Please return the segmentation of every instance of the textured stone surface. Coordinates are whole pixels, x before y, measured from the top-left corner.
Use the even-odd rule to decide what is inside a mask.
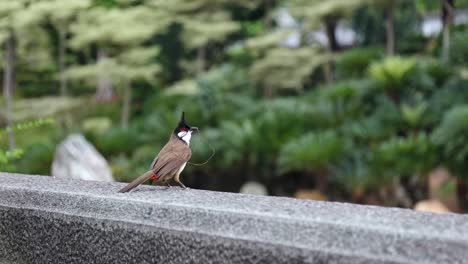
[[[13,174],[0,174],[0,263],[338,263],[468,263],[468,216],[451,214],[437,214],[417,212],[409,210],[324,202],[318,202],[281,198],[204,191],[200,190],[143,186],[130,193],[116,193],[124,184],[71,180]]]

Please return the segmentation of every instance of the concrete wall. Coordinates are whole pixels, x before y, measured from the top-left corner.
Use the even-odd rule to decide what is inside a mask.
[[[115,192],[124,184],[57,179],[47,177],[10,174],[0,174],[0,263],[468,263],[468,216],[451,214],[436,214],[416,212],[410,210],[325,202],[317,202],[283,198],[246,195],[195,190],[182,190],[177,187],[166,190],[162,187],[144,186],[131,193],[120,194]]]

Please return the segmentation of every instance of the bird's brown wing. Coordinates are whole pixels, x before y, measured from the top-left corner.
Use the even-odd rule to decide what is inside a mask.
[[[158,179],[163,178],[167,176],[171,176],[175,175],[182,165],[186,163],[190,159],[191,155],[191,151],[188,145],[176,138],[180,142],[173,142],[173,144],[168,144],[163,148],[155,159],[152,164],[152,168],[156,175]]]
[[[169,141],[160,151],[153,161],[152,162],[150,166],[150,170],[154,170],[157,162],[158,162],[159,157],[162,153],[164,155],[166,153],[170,152],[172,147],[170,146],[175,142],[174,140],[174,136],[172,136]]]

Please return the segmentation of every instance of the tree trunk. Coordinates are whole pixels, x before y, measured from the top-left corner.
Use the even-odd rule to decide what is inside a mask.
[[[130,81],[126,80],[125,79],[123,86],[123,102],[121,116],[121,127],[124,128],[128,128],[130,115],[131,108],[132,92]]]
[[[325,26],[326,34],[328,39],[329,47],[330,51],[334,52],[339,51],[340,48],[336,38],[336,33],[337,21],[338,21],[335,17],[331,16],[325,18]]]
[[[395,202],[394,206],[397,206],[402,205],[406,208],[412,208],[414,205],[414,201],[412,201],[412,200],[404,186],[402,184],[399,178],[394,178],[393,183],[393,191]]]
[[[326,194],[327,193],[328,181],[328,173],[327,169],[323,168],[316,171],[315,180],[315,188],[319,190],[322,194]]]
[[[65,55],[66,57],[66,31],[63,26],[59,26],[59,39],[58,43],[59,53],[59,69],[60,89],[60,95],[62,96],[66,96],[67,94],[67,82],[64,74],[66,66]]]
[[[333,61],[328,61],[330,62],[326,62],[323,66],[323,72],[325,80],[327,84],[332,84],[334,80],[334,65]]]
[[[103,74],[102,74],[98,77],[98,81],[97,90],[95,96],[96,101],[101,102],[111,102],[114,96],[114,93],[111,80],[107,75]],[[107,54],[106,53],[101,47],[98,51],[98,62],[107,58]]]
[[[395,53],[395,43],[394,22],[394,4],[392,1],[391,4],[386,8],[385,9],[384,14],[385,20],[386,40],[386,45],[387,55],[392,57]]]
[[[337,18],[332,16],[329,16],[324,19],[326,33],[328,40],[328,47],[330,52],[336,52],[340,50],[340,47],[337,41],[336,36]],[[334,62],[330,60],[329,62],[324,65],[324,74],[327,85],[333,83],[335,74],[335,67]]]
[[[264,23],[267,30],[271,29],[272,27],[272,13],[271,15],[272,5],[273,4],[272,1],[274,0],[265,0],[264,4],[265,8],[265,14]]]
[[[264,89],[263,93],[264,97],[268,98],[272,98],[274,93],[274,91],[273,87],[270,86],[272,85],[268,85],[264,87]]]
[[[7,124],[7,132],[9,148],[10,150],[15,148],[15,139],[14,132],[12,127],[13,123],[11,115],[12,103],[12,93],[14,89],[14,79],[15,71],[14,73],[15,61],[15,45],[13,36],[10,32],[10,35],[5,44],[4,72],[3,87],[3,92],[5,103],[5,112]]]
[[[450,51],[450,25],[452,21],[453,17],[454,9],[454,0],[441,0],[442,8],[443,35],[442,38],[443,38],[442,43],[442,59],[445,63],[449,61]]]
[[[203,47],[199,47],[197,51],[197,56],[198,70],[197,68],[198,73],[201,73],[205,71],[205,67],[206,67],[205,63],[206,59],[206,46],[201,46]]]
[[[273,23],[272,19],[272,15],[271,10],[272,10],[273,0],[264,0],[264,7],[265,11],[264,22],[265,28],[268,30],[272,29]],[[272,85],[268,85],[264,87],[263,88],[263,96],[267,98],[269,98],[273,97],[274,91],[273,87],[270,86]]]

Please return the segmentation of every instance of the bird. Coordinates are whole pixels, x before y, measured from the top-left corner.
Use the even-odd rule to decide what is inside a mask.
[[[186,123],[185,116],[185,112],[182,112],[181,118],[177,126],[170,135],[170,139],[160,151],[153,161],[150,166],[150,170],[148,171],[131,182],[119,191],[121,193],[127,192],[135,188],[150,179],[157,182],[161,182],[167,185],[167,187],[171,187],[168,181],[172,179],[181,187],[184,189],[188,188],[180,181],[180,176],[191,156],[190,142],[192,133],[198,131],[198,127],[191,127]]]

